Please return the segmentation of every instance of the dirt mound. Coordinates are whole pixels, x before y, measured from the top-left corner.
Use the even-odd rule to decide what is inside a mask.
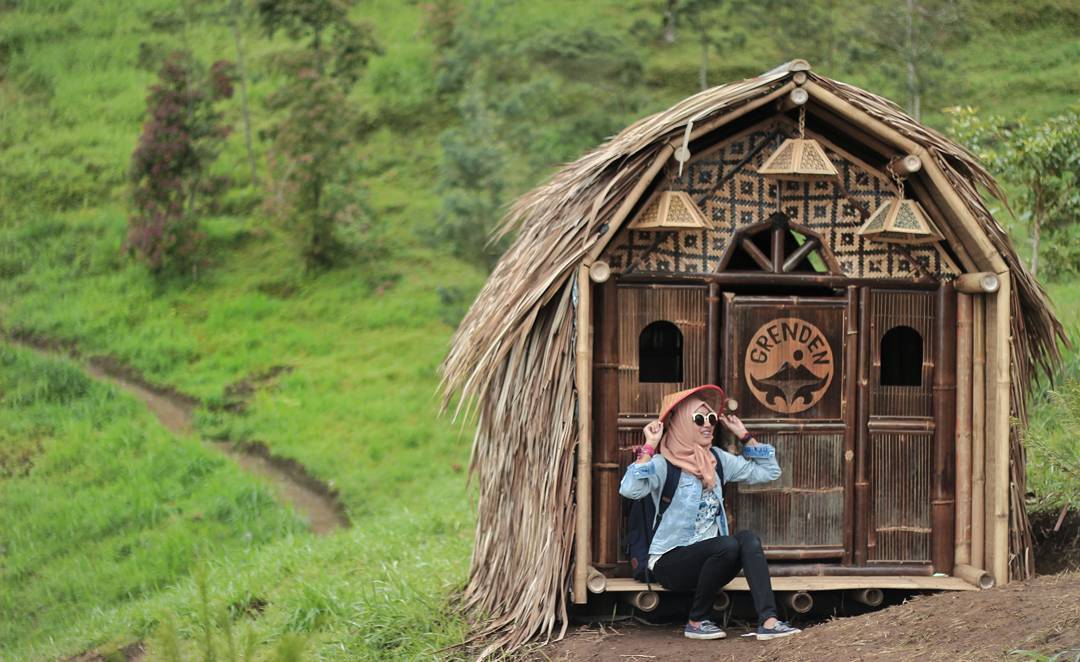
[[[1080,507],[1072,507],[1063,514],[1059,511],[1047,511],[1033,512],[1030,516],[1034,540],[1034,551],[1036,571],[1041,574],[1053,574],[1070,571],[1080,571]]]
[[[1024,658],[1067,652],[1060,659],[1073,659],[1080,655],[1080,572],[1039,577],[986,591],[921,595],[899,605],[860,616],[836,619],[806,628],[802,634],[765,643],[738,636],[748,630],[729,627],[726,641],[695,641],[682,638],[682,625],[650,626],[639,625],[587,626],[575,630],[563,641],[535,651],[535,659],[648,661],[653,660],[874,660],[1000,660],[1012,654]]]

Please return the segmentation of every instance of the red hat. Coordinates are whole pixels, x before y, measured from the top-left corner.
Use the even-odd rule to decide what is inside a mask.
[[[702,399],[711,400],[715,397],[714,410],[719,411],[720,405],[725,400],[725,395],[723,389],[717,385],[707,384],[698,387],[681,391],[664,396],[659,419],[663,422],[673,409],[683,401],[693,395],[700,395],[709,396]]]

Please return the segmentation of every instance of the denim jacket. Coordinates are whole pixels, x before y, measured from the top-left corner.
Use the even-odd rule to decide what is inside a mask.
[[[694,522],[698,512],[703,486],[701,480],[689,472],[683,471],[680,477],[678,486],[654,536],[649,551],[650,555],[660,555],[674,548],[688,544],[694,532]],[[668,463],[661,454],[657,454],[647,463],[629,465],[618,490],[623,497],[639,500],[650,493],[658,512],[660,495],[666,478]],[[775,458],[775,450],[769,445],[770,451],[768,457],[749,460],[719,449],[725,483],[742,482],[753,484],[768,482],[780,477],[781,469]],[[728,526],[720,483],[718,480],[714,490],[721,502],[717,517],[719,536],[729,535]]]

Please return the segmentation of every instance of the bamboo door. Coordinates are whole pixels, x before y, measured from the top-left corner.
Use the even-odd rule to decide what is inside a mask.
[[[850,559],[852,465],[854,438],[851,429],[854,360],[848,354],[847,337],[854,324],[854,292],[846,298],[765,297],[724,294],[723,387],[739,404],[738,413],[759,441],[774,444],[783,473],[779,480],[759,485],[731,484],[729,500],[733,530],[752,529],[759,535],[770,559]]]

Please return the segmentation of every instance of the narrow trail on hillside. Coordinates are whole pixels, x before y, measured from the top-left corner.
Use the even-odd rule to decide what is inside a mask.
[[[253,441],[217,441],[199,437],[207,447],[230,458],[246,472],[266,481],[280,501],[290,505],[306,518],[313,533],[324,535],[350,525],[345,509],[332,488],[310,474],[304,466],[294,460],[273,455],[264,443]],[[84,360],[76,349],[61,343],[25,334],[7,334],[3,337],[9,342],[47,357],[59,357],[74,360],[95,380],[110,383],[139,398],[167,429],[181,435],[196,434],[193,412],[199,404],[198,400],[172,389],[151,384],[131,368],[109,357],[93,356]]]

